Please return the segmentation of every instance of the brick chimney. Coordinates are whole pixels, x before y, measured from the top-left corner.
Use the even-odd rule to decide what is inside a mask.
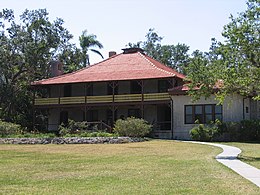
[[[116,53],[115,51],[114,51],[110,51],[109,54],[109,58],[117,54]]]
[[[51,77],[54,77],[59,76],[63,74],[63,64],[59,61],[52,61],[50,62],[51,68]]]
[[[144,53],[144,50],[140,48],[124,48],[126,49],[121,49],[123,50],[123,54],[128,54],[140,52],[140,53]]]

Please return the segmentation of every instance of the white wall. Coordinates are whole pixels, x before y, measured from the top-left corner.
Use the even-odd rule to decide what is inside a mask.
[[[177,139],[190,139],[189,132],[194,126],[194,124],[185,124],[184,107],[186,105],[207,104],[215,104],[219,103],[215,99],[213,95],[209,98],[206,101],[205,98],[200,98],[198,101],[194,102],[191,101],[191,97],[186,95],[180,95],[178,96],[172,96],[173,104],[173,126],[174,138]],[[225,101],[223,105],[223,120],[224,122],[233,121],[238,121],[243,120],[243,116],[245,119],[249,119],[250,115],[250,110],[249,99],[245,99],[243,100],[243,96],[235,94],[234,95],[230,95]],[[249,108],[249,112],[248,114],[244,113],[243,105],[243,101],[244,101],[244,109],[247,105]]]

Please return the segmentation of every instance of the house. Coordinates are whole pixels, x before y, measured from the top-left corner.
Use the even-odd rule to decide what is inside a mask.
[[[189,132],[194,126],[196,120],[198,120],[202,123],[207,123],[211,121],[215,121],[217,119],[224,122],[238,122],[242,120],[256,119],[260,119],[260,105],[258,101],[254,101],[249,97],[245,97],[237,93],[231,94],[226,98],[222,105],[219,105],[214,95],[212,95],[206,99],[202,96],[198,101],[193,102],[191,97],[187,95],[188,88],[187,85],[183,85],[169,89],[169,93],[171,96],[173,108],[172,106],[172,114],[173,122],[172,126],[174,139],[190,139]]]
[[[79,121],[86,121],[94,123],[101,123],[107,128],[112,127],[115,121],[120,118],[124,118],[129,116],[140,117],[146,120],[153,125],[152,136],[157,138],[178,139],[189,139],[189,131],[194,125],[195,120],[199,119],[203,122],[218,119],[225,121],[238,121],[244,119],[258,117],[255,102],[248,98],[238,95],[231,96],[223,105],[217,105],[217,101],[212,97],[206,100],[202,98],[195,103],[191,101],[191,97],[187,96],[187,88],[184,84],[184,80],[185,76],[168,67],[146,55],[140,48],[129,48],[124,50],[122,54],[116,54],[112,52],[108,59],[75,72],[67,74],[62,74],[62,64],[58,63],[53,63],[52,68],[52,74],[54,77],[32,83],[36,90],[47,90],[46,97],[35,97],[34,102],[34,107],[35,111],[47,111],[48,118],[46,129],[50,131],[55,131],[61,123],[67,123],[68,119]]]
[[[131,116],[143,118],[153,125],[154,128],[152,133],[154,137],[167,138],[172,138],[171,98],[167,89],[183,85],[183,80],[185,76],[166,66],[144,54],[143,50],[136,48],[131,48],[127,49],[123,49],[123,53],[114,55],[103,61],[80,70],[69,74],[60,75],[62,71],[62,66],[58,63],[54,64],[52,70],[54,75],[60,76],[38,81],[32,83],[36,90],[47,90],[47,97],[35,98],[34,103],[35,111],[44,110],[48,112],[48,130],[57,130],[59,125],[68,121],[68,119],[72,119],[76,121],[101,122],[107,126],[112,126],[117,119]]]

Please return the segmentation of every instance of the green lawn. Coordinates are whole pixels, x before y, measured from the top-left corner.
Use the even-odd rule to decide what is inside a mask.
[[[260,169],[260,144],[252,143],[239,143],[236,142],[232,143],[223,143],[226,144],[238,147],[239,148],[243,151],[242,152],[239,156],[239,159],[247,163]]]
[[[133,195],[140,194],[240,194],[260,194],[260,189],[224,166],[215,160],[214,156],[221,152],[219,148],[197,144],[185,143],[170,141],[149,141],[149,142],[125,144],[119,145],[106,144],[102,145],[0,145],[0,194],[103,194],[129,194]]]

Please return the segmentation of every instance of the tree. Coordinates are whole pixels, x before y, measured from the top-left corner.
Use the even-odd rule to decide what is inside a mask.
[[[212,91],[213,86],[221,83],[221,87],[217,91],[213,92],[222,103],[228,94],[233,93],[239,93],[246,96],[252,96],[256,99],[260,99],[260,22],[260,0],[248,0],[247,5],[247,9],[236,17],[231,16],[230,21],[224,28],[222,35],[225,39],[224,43],[218,42],[213,38],[210,52],[198,55],[191,62],[188,68],[187,67],[188,78],[191,82],[189,87],[192,89],[196,86],[202,90],[191,90],[190,93],[196,98],[195,99],[203,95],[209,96]]]
[[[143,49],[146,53],[148,55],[153,58],[170,67],[182,73],[186,73],[184,67],[188,65],[189,60],[189,56],[188,52],[189,50],[189,46],[179,43],[176,45],[161,45],[161,41],[163,40],[163,37],[159,36],[154,30],[155,29],[149,29],[148,33],[146,35],[146,40],[144,41],[140,41],[136,43],[128,43],[129,48],[135,47],[139,47]]]
[[[83,34],[79,37],[80,45],[85,56],[84,55],[84,60],[85,66],[90,65],[89,57],[88,53],[88,49],[89,49],[93,52],[98,54],[99,55],[103,58],[103,56],[99,51],[95,49],[90,49],[93,47],[97,47],[102,50],[103,46],[96,38],[97,38],[96,35],[92,34],[87,35],[87,30],[85,30],[81,33]]]
[[[189,48],[190,47],[185,44],[178,43],[177,45],[163,45],[159,51],[159,62],[160,60],[163,64],[167,65],[172,68],[177,70],[179,72],[185,74],[185,67],[187,67],[189,63],[190,59],[190,55],[188,54]]]
[[[26,10],[24,12],[20,17],[20,23],[16,23],[13,10],[3,9],[0,13],[0,95],[0,118],[4,119],[5,121],[18,123],[25,127],[32,127],[32,101],[33,93],[30,86],[31,82],[39,79],[48,78],[50,75],[50,61],[70,53],[71,58],[78,59],[79,51],[69,42],[72,38],[72,36],[67,29],[63,28],[64,21],[59,18],[52,22],[48,20],[48,13],[45,9],[33,10],[32,11]],[[68,67],[66,63],[64,68]]]
[[[85,54],[80,50],[82,49],[77,48],[74,44],[70,44],[72,45],[68,45],[58,56],[58,59],[62,62],[64,66],[63,69],[64,73],[67,73],[75,71],[85,67]]]

